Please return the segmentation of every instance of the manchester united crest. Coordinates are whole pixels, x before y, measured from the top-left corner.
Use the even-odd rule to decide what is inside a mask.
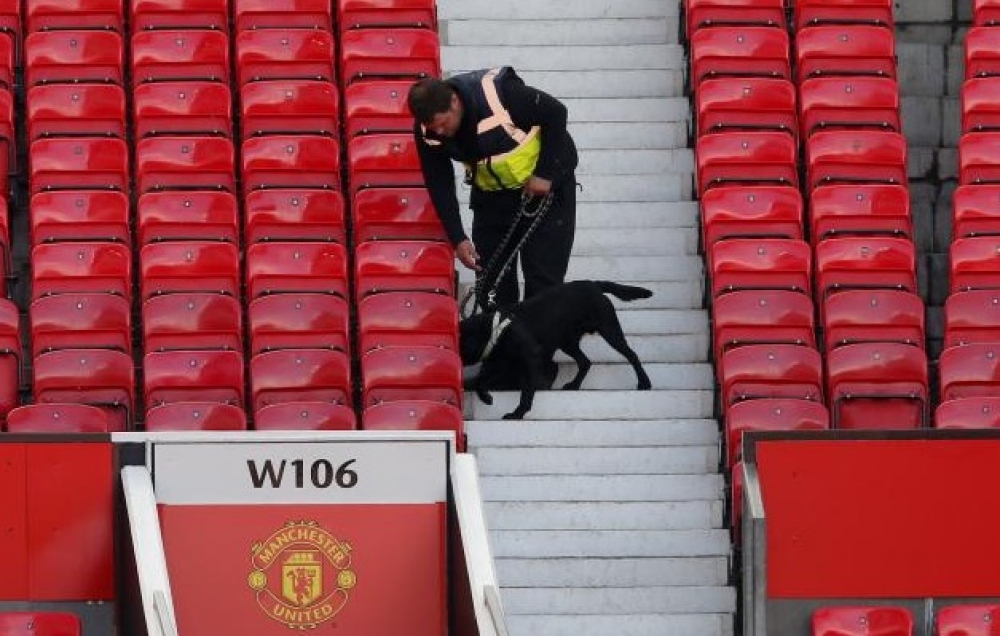
[[[253,568],[248,577],[249,586],[255,593],[257,602],[267,616],[291,628],[310,629],[332,619],[347,604],[350,590],[356,585],[356,576],[351,567],[351,545],[333,536],[314,521],[288,521],[285,526],[251,548],[251,561]]]

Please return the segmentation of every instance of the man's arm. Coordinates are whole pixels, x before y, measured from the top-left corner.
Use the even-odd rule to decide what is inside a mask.
[[[508,110],[515,125],[525,130],[538,125],[541,129],[541,150],[534,173],[535,177],[550,181],[571,171],[576,167],[576,151],[571,138],[567,131],[567,110],[564,104],[544,91],[527,85],[518,77],[514,76],[505,83],[504,90]]]
[[[460,216],[460,210],[455,187],[455,176],[452,162],[446,151],[431,146],[426,143],[419,124],[416,124],[414,133],[424,181],[437,214],[452,245],[456,246],[467,238]]]

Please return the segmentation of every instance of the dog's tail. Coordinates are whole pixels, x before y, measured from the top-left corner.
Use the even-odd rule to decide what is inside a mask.
[[[652,297],[653,293],[651,290],[639,286],[625,285],[608,281],[599,281],[599,283],[602,293],[609,293],[621,300],[628,301]]]

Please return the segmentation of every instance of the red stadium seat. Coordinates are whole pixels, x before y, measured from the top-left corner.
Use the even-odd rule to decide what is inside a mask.
[[[258,353],[250,358],[250,375],[253,409],[255,413],[268,406],[281,403],[324,402],[352,406],[351,359],[342,351],[324,348],[320,349],[285,349]]]
[[[798,161],[797,144],[791,136],[778,132],[749,132],[742,131],[704,135],[698,138],[695,149],[699,193],[704,195],[710,188],[733,185],[769,185],[798,187]]]
[[[28,91],[26,101],[29,140],[55,136],[105,136],[126,138],[126,106],[124,89],[118,84],[48,84],[35,86]]]
[[[412,132],[414,121],[407,104],[408,89],[412,84],[412,80],[372,79],[351,84],[344,89],[344,117],[347,139],[351,138],[359,134],[390,132]]]
[[[824,402],[824,393],[822,359],[818,351],[811,347],[786,344],[760,344],[737,347],[727,350],[723,355],[719,374],[722,394],[724,412],[739,402],[764,398],[789,398],[809,400],[819,403]]]
[[[245,193],[260,189],[277,188],[320,189],[341,190],[340,167],[340,146],[336,138],[313,135],[268,135],[247,139],[242,145],[242,162],[243,188]]]
[[[795,86],[788,80],[781,78],[746,77],[711,79],[700,82],[695,93],[698,135],[736,130],[760,131],[765,130],[784,132],[797,137],[799,133]]]
[[[953,399],[940,403],[935,412],[933,424],[935,428],[946,429],[1000,429],[1000,396],[979,396]],[[984,636],[997,636],[1000,632],[1000,623],[992,634],[983,631]],[[968,633],[963,631],[954,632],[955,636],[962,636]],[[941,615],[943,608],[938,611],[939,625],[941,624]],[[954,633],[938,631],[939,634]]]
[[[703,80],[721,77],[763,77],[791,80],[789,36],[784,29],[750,26],[720,27],[708,29],[698,29],[690,37],[690,52],[692,84],[697,87]]]
[[[786,290],[741,290],[719,295],[713,302],[713,331],[715,360],[721,361],[723,354],[729,349],[750,344],[793,344],[816,348],[817,344],[813,301],[804,294]]]
[[[286,430],[353,430],[357,428],[357,417],[352,407],[341,404],[311,401],[309,402],[290,402],[274,404],[260,408],[254,415],[254,429],[261,431]]]
[[[1000,74],[1000,35],[989,27],[974,26],[967,31],[964,40],[965,72],[965,79],[994,76]]]
[[[0,5],[0,33],[8,34],[14,41],[22,35],[22,3],[18,0],[7,0]]]
[[[155,406],[146,411],[143,426],[144,430],[151,432],[180,431],[240,431],[248,429],[245,411],[237,405],[218,402],[177,402]]]
[[[240,90],[242,125],[242,138],[271,134],[311,134],[337,137],[339,129],[339,95],[336,85],[328,81],[292,79],[288,80],[258,81],[245,83]]]
[[[0,157],[8,163],[9,169],[17,166],[16,139],[17,139],[14,122],[15,98],[12,92],[0,86]]]
[[[439,54],[440,45],[437,33],[429,29],[396,27],[392,28],[371,28],[346,30],[340,37],[340,76],[342,84],[346,86],[360,79],[390,79],[428,77],[441,77]]]
[[[40,139],[33,142],[29,146],[30,179],[30,195],[49,190],[76,190],[87,189],[129,192],[129,158],[128,147],[124,139],[75,137]]]
[[[438,27],[436,5],[434,0],[337,0],[336,4],[339,28],[342,32],[347,29],[389,27],[406,27],[423,28],[436,31]]]
[[[430,294],[422,292],[385,292],[364,297],[357,303],[359,351],[362,355],[370,350],[390,346],[415,345],[431,345],[458,351],[458,307],[455,299],[441,294]]]
[[[807,79],[801,84],[799,107],[802,134],[805,138],[813,133],[828,130],[865,128],[895,132],[902,132],[899,97],[900,90],[896,80],[887,77],[843,76],[826,76]]]
[[[821,607],[813,612],[811,620],[812,636],[913,636],[913,618],[909,611],[903,607],[889,606],[878,606],[856,607],[840,606],[842,607]]]
[[[731,405],[727,412],[725,420],[728,469],[732,469],[741,458],[743,433],[750,431],[792,431],[825,430],[829,428],[829,414],[826,406],[818,402],[800,399],[786,398],[765,398],[748,400]]]
[[[863,130],[836,130],[814,133],[806,142],[805,147],[807,166],[806,186],[811,190],[825,185],[870,183],[907,185],[907,141],[901,133]]]
[[[159,243],[151,243],[142,247],[139,256],[141,298],[145,300],[158,295],[181,292],[204,292],[228,295],[237,299],[241,298],[240,257],[237,247],[233,244],[208,241],[168,241]]]
[[[112,31],[84,30],[59,30],[32,32],[24,39],[25,70],[27,87],[50,83],[78,83],[83,82],[124,84],[124,44],[121,34]],[[0,38],[0,52],[4,49],[3,38]]]
[[[441,402],[461,408],[463,395],[462,380],[462,364],[457,351],[431,346],[407,346],[375,349],[363,354],[361,360],[363,407],[367,409],[377,404],[401,400],[428,400]]]
[[[894,289],[917,293],[916,266],[916,250],[913,242],[907,239],[882,237],[845,237],[827,239],[819,242],[815,249],[816,296],[819,307],[823,309],[822,301],[831,294],[848,289]]]
[[[444,294],[451,297],[455,296],[454,250],[450,245],[431,241],[418,241],[389,240],[364,242],[355,248],[355,286],[356,298],[360,299],[367,295],[387,291],[424,291]]]
[[[735,25],[776,27],[784,30],[788,27],[783,0],[687,0],[685,5],[687,20],[687,33],[689,37],[697,30],[704,27],[737,26]]]
[[[143,345],[146,352],[173,350],[223,349],[242,352],[243,341],[242,307],[236,298],[218,293],[202,292],[179,292],[150,297],[142,303],[142,323]]]
[[[1000,77],[976,77],[965,80],[961,86],[961,133],[968,133],[1000,130]]]
[[[25,7],[26,30],[29,34],[37,31],[79,29],[93,29],[115,31],[121,33],[124,27],[124,12],[122,0],[26,0]]]
[[[0,632],[7,636],[79,636],[83,634],[81,622],[77,615],[71,612],[37,611],[35,612],[0,612]]]
[[[942,403],[950,400],[962,398],[996,396],[1000,391],[1000,342],[973,343],[947,348],[941,352],[938,362],[938,370],[940,386],[940,399]]]
[[[994,184],[1000,182],[1000,165],[997,161],[1000,151],[1000,131],[996,132],[977,132],[962,134],[959,138],[958,152],[959,168],[959,185],[967,185]]]
[[[145,82],[168,81],[210,81],[228,85],[230,78],[229,38],[225,32],[206,29],[165,29],[135,32],[131,40],[131,80],[134,88]]]
[[[10,25],[6,22],[10,15],[4,12],[4,8],[0,6],[0,87],[9,91],[14,90],[15,80],[14,76],[16,66],[20,65],[20,42],[16,33],[10,30]],[[20,28],[18,24],[18,33]]]
[[[336,84],[337,80],[334,64],[334,39],[329,30],[264,28],[255,30],[243,30],[236,35],[235,48],[237,59],[236,71],[239,85],[262,80],[288,80],[293,79],[322,81]]]
[[[906,186],[899,184],[832,184],[814,188],[809,194],[809,215],[811,230],[810,235],[814,244],[826,239],[843,236],[885,236],[905,238],[913,238],[913,222],[911,213],[909,192]]]
[[[779,238],[800,240],[804,237],[803,224],[804,217],[802,196],[796,188],[785,186],[738,186],[711,188],[701,197],[701,214],[703,237],[703,245],[707,248],[719,240],[730,238]]]
[[[345,299],[335,295],[319,293],[281,293],[255,298],[249,305],[248,314],[251,355],[277,349],[317,349],[328,348],[350,352],[349,308]]]
[[[229,32],[229,0],[131,0],[131,25],[133,33],[140,30],[163,29],[169,30],[194,28],[201,29],[208,29]]]
[[[464,419],[461,411],[457,406],[443,402],[431,400],[412,399],[378,403],[363,409],[361,426],[362,430],[386,430],[390,431],[413,430],[421,431],[432,430],[454,432],[456,437],[456,452],[465,452],[465,442]]]
[[[796,82],[800,87],[806,79],[830,75],[851,76],[872,76],[896,78],[896,50],[893,30],[877,26],[849,25],[824,25],[805,27],[795,33],[796,67]]]
[[[827,390],[832,427],[844,429],[907,429],[927,426],[929,419],[929,397],[927,356],[922,348],[896,342],[876,342],[842,345],[826,353]]]
[[[345,247],[337,243],[311,242],[290,242],[281,241],[255,243],[248,246],[245,253],[247,296],[250,301],[264,295],[289,292],[298,294],[310,292],[333,294],[347,299],[348,259]]]
[[[777,289],[795,291],[811,297],[812,283],[812,251],[806,241],[791,239],[748,239],[722,239],[710,245],[710,269],[712,296],[717,297],[724,293],[744,289]]]
[[[25,405],[14,408],[7,414],[6,431],[13,433],[105,433],[112,432],[112,423],[107,412],[98,407],[81,404],[42,404]],[[4,634],[24,634],[28,636],[51,633],[62,634],[72,634],[80,632],[50,632],[39,629],[37,623],[25,632],[0,631]],[[4,623],[5,615],[0,612],[0,630],[4,630],[10,627]]]
[[[64,191],[39,192],[31,198],[29,206],[30,240],[32,246],[53,241],[77,241],[81,240],[115,242],[127,245],[131,244],[129,201],[126,193],[111,191]]]
[[[1000,235],[1000,184],[983,184],[981,185],[966,185],[960,186],[954,190],[952,198],[952,239],[989,235]]]
[[[944,307],[944,340],[942,345],[946,348],[973,343],[1000,343],[1000,289],[973,289],[950,294],[946,299]]]
[[[131,298],[132,281],[131,274],[132,255],[128,247],[119,243],[97,242],[56,242],[37,245],[31,250],[31,301],[46,295],[62,293],[97,292],[116,294],[127,300]]]
[[[21,335],[19,307],[12,301],[4,298],[0,300],[0,421],[11,408],[18,406],[21,384],[21,359],[23,347]]]
[[[247,244],[265,241],[330,241],[346,244],[346,225],[344,203],[341,192],[332,190],[283,188],[277,189],[256,190],[245,195],[245,239]]]
[[[142,138],[136,142],[136,180],[139,194],[163,190],[216,190],[235,191],[234,143],[228,138],[207,136],[163,136]]]
[[[234,8],[233,12],[237,31],[252,29],[305,29],[333,31],[333,10],[329,0],[234,0]]]
[[[447,236],[434,208],[427,190],[422,187],[384,187],[380,188],[364,189],[354,194],[352,205],[352,214],[355,245],[364,241],[393,239],[447,241]]]
[[[64,293],[40,297],[30,304],[28,315],[30,327],[32,357],[45,352],[58,349],[104,348],[132,354],[132,320],[130,303],[123,297],[106,293]]]
[[[218,241],[239,244],[239,219],[238,204],[234,194],[227,192],[204,191],[176,192],[147,192],[139,197],[136,214],[137,238],[140,246],[150,243],[178,240]]]
[[[148,410],[160,405],[181,402],[219,402],[242,407],[244,403],[244,365],[242,352],[216,349],[212,350],[174,350],[146,352],[143,361],[144,383],[144,402]]]
[[[1000,604],[959,604],[937,608],[935,620],[936,628],[935,636],[997,636],[1000,632]]]
[[[837,347],[849,344],[879,342],[894,342],[911,345],[923,349],[925,345],[925,308],[922,298],[914,292],[888,289],[850,289],[828,296],[825,302],[823,330],[825,339],[825,351],[829,352]]]
[[[1000,236],[979,236],[978,237],[960,238],[953,240],[950,245],[950,293],[954,294],[963,291],[978,289],[1000,289]]]
[[[794,28],[798,30],[806,27],[827,24],[841,25],[846,24],[860,24],[871,25],[890,29],[894,29],[893,5],[891,0],[797,0],[794,6]]]
[[[128,430],[134,412],[135,396],[135,378],[133,358],[124,352],[102,349],[61,349],[43,353],[34,357],[32,368],[33,372],[33,396],[36,403],[77,403],[102,407],[110,416],[109,428],[113,431]]]
[[[973,26],[993,26],[1000,22],[1000,3],[996,0],[973,0],[972,5]]]
[[[349,165],[349,174],[348,178],[352,192],[375,187],[421,187],[424,183],[415,141],[412,133],[377,133],[355,136],[349,140],[347,150]]]
[[[217,82],[198,80],[172,80],[143,83],[133,89],[133,105],[136,138],[161,135],[196,136],[220,136],[233,138],[233,112],[231,92],[227,86]]]

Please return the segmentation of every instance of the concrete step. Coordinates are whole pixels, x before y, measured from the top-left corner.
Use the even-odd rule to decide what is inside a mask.
[[[650,379],[653,389],[658,391],[671,390],[711,389],[714,385],[714,378],[711,365],[707,363],[691,363],[649,362],[643,361],[643,366]],[[619,363],[598,363],[592,367],[584,382],[584,390],[619,390],[623,387],[632,386],[635,382],[635,375],[631,365],[623,361]],[[576,364],[568,360],[562,361],[559,355],[560,368],[554,386],[561,387],[576,374]],[[645,351],[637,353],[641,358],[646,355]]]
[[[616,501],[620,502],[639,501],[689,501],[706,500],[716,502],[723,501],[724,482],[721,475],[690,475],[618,476],[561,476],[484,476],[480,481],[483,501],[543,501],[560,502],[583,501]],[[518,424],[508,422],[512,427]]]
[[[504,588],[504,609],[509,614],[535,614],[539,613],[581,615],[635,613],[719,613],[735,611],[735,589],[713,586],[660,586],[656,587],[615,588]]]
[[[726,584],[728,565],[726,557],[656,557],[645,559],[559,558],[549,560],[527,559],[498,559],[496,564],[498,579],[503,586],[512,588],[585,587],[701,586],[717,586]]]
[[[681,446],[635,448],[577,448],[571,447],[519,448],[515,447],[478,449],[476,455],[481,475],[544,475],[681,474],[706,474],[715,472],[719,466],[719,445]]]
[[[612,228],[616,230],[623,228],[650,228],[659,227],[700,229],[699,205],[693,201],[656,201],[634,202],[584,201],[577,201],[577,228]],[[462,217],[466,228],[471,228],[471,212],[468,208],[468,189],[464,188],[459,190],[460,200],[462,204]],[[581,182],[588,189],[590,184]],[[585,180],[588,177],[577,177]]]
[[[645,280],[639,281],[619,280],[615,282],[630,284],[637,284],[647,288],[653,292],[653,296],[642,300],[642,307],[646,309],[678,309],[687,310],[702,307],[703,298],[704,280],[671,281],[663,282]],[[466,291],[470,286],[467,282],[459,286],[459,298],[464,298]],[[616,299],[612,299],[613,304],[620,309],[628,305]]]
[[[543,614],[516,615],[507,617],[507,624],[512,636],[606,636],[610,633],[619,636],[734,636],[733,616],[723,613],[674,614],[615,614],[578,616]]]
[[[614,558],[725,556],[729,555],[730,539],[728,530],[723,529],[697,530],[578,531],[516,530],[490,531],[491,543],[495,557],[546,558],[570,558],[580,556]]]
[[[441,62],[443,67],[452,70],[470,70],[492,67],[499,58],[519,72],[537,70],[589,71],[602,70],[641,70],[645,69],[683,71],[687,68],[687,62],[683,46],[675,44],[591,44],[582,38],[567,44],[489,46],[471,45],[458,46],[448,45],[441,47]]]
[[[714,407],[714,390],[664,391],[608,390],[593,392],[585,389],[580,391],[540,391],[535,394],[532,410],[524,417],[532,420],[564,419],[598,420],[690,418],[712,418]],[[519,391],[498,391],[493,393],[493,405],[486,405],[471,396],[465,400],[465,419],[500,419],[515,408],[519,399]]]
[[[689,174],[694,172],[693,152],[687,148],[677,148],[641,149],[633,147],[621,148],[613,148],[607,147],[599,148],[595,146],[581,151],[577,176],[596,174],[662,174],[668,172],[677,172]],[[574,130],[585,130],[592,124],[578,123],[570,127]],[[664,126],[673,124],[655,123],[649,126]],[[621,126],[633,126],[637,124],[617,124]],[[686,127],[686,123],[678,124]]]
[[[543,2],[532,4],[530,11],[517,12],[519,19],[550,20],[579,20],[607,18],[669,18],[678,16],[679,10],[678,3],[659,0],[575,0],[571,3]],[[484,19],[489,21],[510,19],[512,12],[510,7],[501,5],[492,0],[438,0],[437,4],[439,15],[444,19]]]
[[[547,421],[525,421],[516,423],[495,421],[466,421],[469,448],[473,450],[486,447],[519,446],[555,446],[563,444],[570,438],[577,447],[590,446],[602,447],[690,445],[719,444],[719,424],[713,419],[657,419],[653,420],[625,420],[612,422],[555,420]]]
[[[704,262],[699,255],[649,255],[635,256],[615,254],[579,254],[575,251],[568,264],[567,280],[604,280],[615,281],[681,282],[701,279],[704,275]],[[631,311],[640,311],[646,308],[651,299],[641,299],[625,302],[609,295],[613,302],[618,301],[618,306]],[[465,267],[458,267],[459,283],[474,283],[475,272]],[[578,229],[577,234],[591,240],[596,235],[607,230],[588,229]],[[648,232],[653,233],[661,230],[668,233],[688,232],[688,229],[667,228],[649,228]],[[708,323],[707,313],[700,313],[693,317],[684,319]],[[670,320],[674,318],[661,316],[656,319]],[[518,270],[519,281],[524,278]]]
[[[485,508],[490,529],[495,530],[667,530],[721,528],[722,503],[715,501],[693,501],[689,502],[569,502],[565,503],[543,502],[496,502],[487,504]]]
[[[493,46],[498,47],[513,46],[593,44],[620,45],[675,44],[678,37],[677,20],[668,18],[596,18],[578,21],[513,19],[508,16],[503,19],[490,20],[487,29],[480,20],[451,19],[444,21],[440,34],[442,46]]]
[[[647,150],[686,150],[689,123],[684,120],[672,122],[579,122],[571,118],[568,127],[578,147],[584,154],[592,150]],[[693,172],[693,158],[685,158],[684,160],[671,164],[664,163],[664,172]],[[641,174],[649,172],[648,170],[636,170],[633,174]],[[587,169],[590,174],[600,174],[599,170]],[[633,158],[638,162],[640,155]],[[689,153],[679,153],[684,157]],[[620,174],[620,170],[613,172]]]
[[[617,71],[597,70],[583,70],[571,72],[556,70],[528,70],[518,73],[527,83],[543,90],[560,99],[581,98],[620,98],[618,99],[680,97],[684,95],[686,71],[680,69],[674,70],[650,69],[626,69]],[[446,76],[469,69],[452,69],[446,67]]]
[[[705,362],[708,358],[710,338],[707,329],[701,334],[638,335],[628,337],[628,342],[642,362],[657,362],[678,364]],[[597,335],[585,337],[581,348],[587,357],[595,364],[626,364],[626,359]],[[573,362],[569,356],[558,351],[554,357],[559,364]],[[631,382],[618,388],[630,388],[636,384],[634,374]],[[583,389],[589,388],[589,383],[585,381]]]
[[[634,99],[606,98],[570,98],[563,100],[572,122],[606,123],[611,122],[687,122],[691,120],[691,104],[687,97],[650,97]]]
[[[612,254],[618,256],[638,256],[697,255],[699,247],[699,234],[694,228],[622,228],[616,232],[583,228],[576,231],[573,249],[574,256],[604,255]]]

